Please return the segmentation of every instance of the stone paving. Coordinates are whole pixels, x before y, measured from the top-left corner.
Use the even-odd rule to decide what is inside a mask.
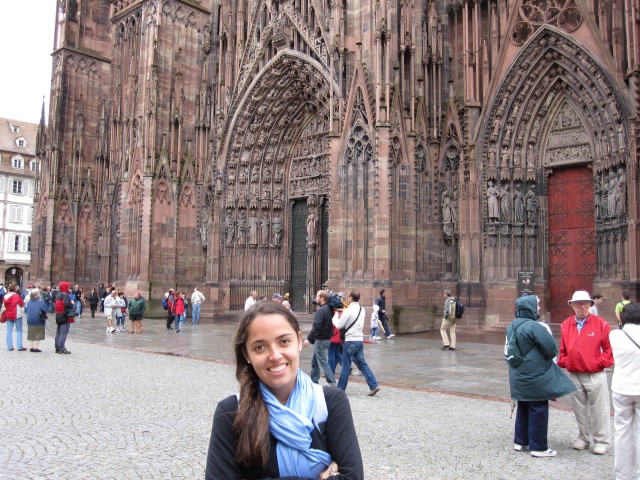
[[[54,355],[52,334],[42,343],[43,353],[7,351],[2,341],[0,389],[0,438],[0,479],[128,479],[203,478],[212,418],[217,402],[238,390],[230,360],[233,324],[187,326],[179,335],[166,329],[161,321],[144,320],[142,335],[105,334],[102,320],[81,319],[72,329],[67,345],[72,355]],[[570,449],[577,432],[573,413],[565,406],[551,409],[549,442],[558,452],[557,458],[539,459],[512,450],[513,421],[510,417],[506,368],[501,357],[501,345],[464,343],[458,352],[440,352],[438,340],[402,336],[365,347],[366,356],[383,389],[376,397],[368,397],[363,377],[353,376],[347,387],[368,479],[613,479],[613,455],[598,456]],[[302,366],[308,371],[311,348],[305,348]],[[6,326],[1,326],[0,338],[5,339]]]

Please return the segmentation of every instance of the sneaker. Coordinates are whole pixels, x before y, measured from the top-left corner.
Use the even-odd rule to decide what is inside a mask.
[[[377,340],[381,340],[382,338],[378,336],[376,336],[375,339]]]
[[[112,333],[112,334],[115,332],[115,328],[111,327],[110,329],[110,333]]]
[[[176,333],[179,333],[180,331],[179,327],[177,330],[176,328]]]
[[[514,443],[513,449],[518,452],[526,451],[528,448],[529,447],[525,445],[515,444]]]
[[[544,451],[531,451],[531,456],[540,458],[547,457],[555,457],[557,454],[556,450],[548,449]]]
[[[585,450],[585,449],[589,448],[589,443],[579,438],[573,443],[572,448],[576,450]]]
[[[395,337],[395,334],[391,334],[386,337],[388,339]]]
[[[110,327],[106,327],[106,333],[110,333]]]
[[[380,387],[379,386],[369,391],[368,396],[374,396],[380,391]]]
[[[19,351],[25,351],[28,349],[26,348],[22,347],[17,349]]]
[[[450,347],[447,345],[443,345],[445,346],[441,347],[441,351],[442,350],[444,351],[449,350]]]
[[[599,455],[604,455],[607,453],[608,449],[609,448],[605,445],[601,444],[596,444],[594,447],[593,452],[594,454]]]

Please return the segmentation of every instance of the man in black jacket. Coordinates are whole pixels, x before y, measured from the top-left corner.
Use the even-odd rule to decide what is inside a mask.
[[[379,297],[375,300],[375,304],[379,307],[378,315],[380,320],[382,323],[384,332],[387,339],[394,337],[396,335],[391,333],[388,323],[388,318],[386,315],[386,309],[385,290],[383,287],[379,292]]]
[[[332,321],[333,313],[328,304],[329,298],[328,292],[324,290],[320,290],[317,294],[316,299],[319,306],[314,315],[314,320],[312,328],[307,338],[304,342],[304,346],[308,346],[309,343],[313,344],[314,352],[312,359],[311,379],[315,383],[319,383],[320,371],[321,369],[329,385],[335,385],[335,380],[334,375],[328,363],[328,352],[333,331],[333,325]]]

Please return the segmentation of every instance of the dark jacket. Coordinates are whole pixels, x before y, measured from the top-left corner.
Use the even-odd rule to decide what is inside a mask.
[[[523,363],[516,367],[509,366],[509,381],[512,399],[518,401],[542,401],[562,397],[574,391],[576,387],[563,371],[553,362],[553,358],[558,354],[558,348],[554,338],[544,326],[536,321],[537,317],[537,300],[535,296],[527,296],[516,299],[516,318],[506,329],[507,338],[509,337],[513,329],[517,328],[516,335],[518,345],[523,355]]]
[[[59,325],[63,325],[69,323],[73,323],[74,319],[73,315],[74,311],[73,302],[70,296],[69,286],[69,282],[60,282],[59,289],[60,289],[55,298],[56,323]]]
[[[294,477],[280,477],[276,450],[277,442],[273,435],[270,436],[269,457],[265,467],[252,467],[236,463],[234,447],[236,441],[233,431],[233,421],[238,408],[238,397],[234,395],[219,402],[215,411],[206,465],[205,480],[281,479],[293,480]],[[327,421],[313,430],[312,435],[311,448],[327,451],[338,465],[341,476],[332,478],[339,479],[362,480],[364,476],[361,453],[353,422],[350,406],[346,395],[342,390],[332,387],[323,387],[328,414]],[[319,433],[319,429],[325,434]]]
[[[128,308],[129,310],[129,314],[135,316],[144,314],[146,307],[146,303],[145,298],[141,297],[137,300],[134,296],[129,302]]]
[[[333,324],[332,322],[333,314],[332,310],[326,302],[325,304],[318,308],[314,315],[314,319],[312,328],[307,337],[308,341],[313,344],[317,340],[330,340],[333,333]]]
[[[97,293],[96,292],[92,292],[89,297],[88,300],[90,305],[93,307],[97,306],[99,302],[99,298]]]
[[[376,305],[379,307],[379,313],[378,311],[379,318],[386,317],[386,298],[381,295],[376,298],[376,299],[374,303]]]

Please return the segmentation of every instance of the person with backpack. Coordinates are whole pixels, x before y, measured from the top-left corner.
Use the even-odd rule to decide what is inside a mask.
[[[175,321],[175,329],[176,333],[180,333],[181,317],[184,313],[185,309],[185,303],[184,298],[182,293],[178,292],[175,296],[173,301],[171,303],[171,311]]]
[[[456,351],[456,299],[451,294],[451,290],[447,289],[443,291],[444,303],[444,310],[442,323],[440,331],[443,341],[443,347],[441,348],[443,351],[450,350]]]
[[[172,324],[174,320],[173,305],[175,298],[175,294],[173,289],[169,289],[169,291],[165,295],[163,301],[163,307],[167,312],[166,326],[167,330],[173,330]]]
[[[517,402],[517,411],[515,423],[514,450],[519,452],[529,450],[532,457],[555,457],[558,452],[548,447],[548,435],[549,400],[568,395],[576,389],[573,383],[552,360],[558,353],[558,348],[554,339],[547,327],[537,321],[539,314],[539,300],[534,294],[518,298],[515,303],[515,318],[506,329],[507,341],[505,347],[505,356],[509,369],[509,382],[512,401]]]
[[[615,313],[616,319],[617,319],[619,328],[622,328],[621,315],[622,309],[623,311],[624,306],[630,303],[630,296],[628,292],[624,291],[621,295],[621,301],[617,304],[616,305],[614,313]]]
[[[55,339],[55,351],[59,354],[70,354],[71,352],[66,349],[66,339],[68,335],[70,327],[70,324],[74,322],[74,317],[75,311],[73,302],[70,295],[70,282],[60,282],[59,287],[59,291],[56,296],[55,303],[56,320],[57,328]]]
[[[6,342],[8,351],[14,351],[13,342],[13,328],[15,327],[16,331],[17,349],[19,351],[26,351],[27,349],[23,347],[23,320],[22,316],[19,312],[20,307],[24,307],[24,302],[20,295],[16,293],[17,286],[10,284],[8,293],[5,296],[3,302],[3,314],[6,320],[7,327]]]

